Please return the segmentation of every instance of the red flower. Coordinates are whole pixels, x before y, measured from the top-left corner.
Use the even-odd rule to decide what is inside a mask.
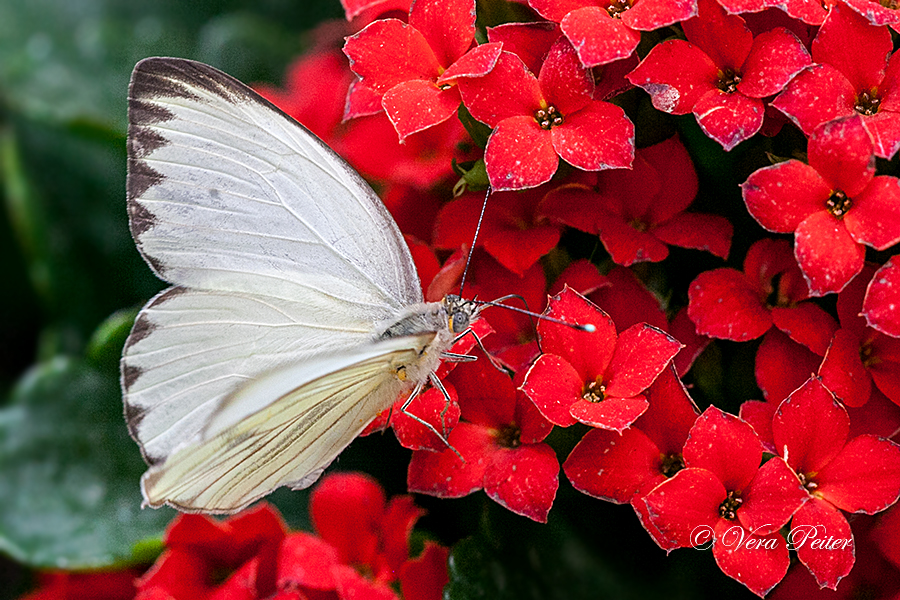
[[[354,73],[358,75],[363,85],[381,96],[381,103],[402,141],[406,136],[441,123],[454,115],[460,102],[459,89],[455,86],[459,78],[478,77],[487,73],[494,67],[501,50],[501,44],[488,44],[473,47],[475,30],[475,0],[419,0],[411,6],[408,24],[396,19],[377,20],[347,40],[344,49]],[[349,96],[348,103],[358,101],[354,96]]]
[[[722,216],[683,212],[697,195],[697,177],[689,155],[678,139],[674,138],[637,151],[632,170],[614,170],[584,177],[591,183],[567,183],[550,191],[541,203],[540,212],[576,229],[599,235],[601,241],[615,263],[626,266],[645,261],[658,262],[668,257],[668,244],[682,247],[707,250],[725,259],[728,255],[732,232],[732,225]]]
[[[135,597],[136,588],[135,583],[141,572],[136,568],[118,571],[82,573],[62,572],[49,572],[41,573],[38,578],[39,586],[37,590],[19,598],[19,600],[130,600]]]
[[[528,190],[523,192],[500,192],[491,194],[476,244],[482,247],[502,265],[520,277],[544,255],[558,244],[561,226],[549,223],[537,208],[543,194],[540,190]],[[484,195],[472,193],[445,204],[438,216],[434,231],[434,244],[436,248],[455,250],[472,242],[484,200]]]
[[[831,11],[812,44],[812,57],[816,64],[799,74],[771,104],[787,115],[809,136],[823,122],[853,115],[861,115],[863,124],[873,139],[875,155],[890,159],[900,148],[900,55],[891,56],[893,45],[888,28],[873,25],[858,13],[838,4]],[[866,6],[881,7],[876,2],[865,2]]]
[[[304,532],[286,533],[282,520],[268,504],[261,504],[220,522],[198,515],[182,515],[172,523],[164,540],[166,549],[153,567],[138,583],[139,600],[195,600],[229,598],[250,600],[269,598],[300,600],[310,597],[346,600],[362,597],[385,600],[398,600],[390,585],[399,580],[402,589],[409,591],[404,600],[437,600],[448,579],[446,565],[447,550],[431,543],[420,558],[408,559],[408,541],[413,525],[423,512],[414,505],[411,496],[397,496],[386,502],[383,490],[369,477],[352,473],[337,473],[323,478],[310,496],[310,510],[313,523],[320,537]]]
[[[817,296],[840,291],[864,266],[864,244],[882,250],[900,241],[900,181],[893,177],[875,176],[872,143],[860,117],[856,115],[823,124],[815,130],[809,140],[809,165],[793,159],[755,171],[742,186],[745,203],[750,214],[768,231],[795,234],[795,255],[812,294]]]
[[[860,277],[850,283],[838,296],[837,309],[842,328],[836,332],[818,372],[826,386],[838,396],[847,406],[856,407],[864,405],[869,399],[873,384],[891,400],[900,406],[900,339],[885,335],[866,325],[866,320],[859,316],[867,283],[875,269],[873,265],[866,265]]]
[[[619,334],[609,316],[583,297],[568,288],[553,298],[545,314],[569,323],[593,324],[597,331],[585,332],[542,320],[537,327],[543,353],[528,370],[520,387],[549,421],[560,426],[568,426],[580,421],[591,426],[620,431],[624,430],[647,409],[647,401],[643,393],[681,348],[681,344],[660,330],[644,323],[633,326]]]
[[[811,63],[809,54],[793,33],[783,28],[776,28],[754,37],[740,17],[726,14],[713,0],[700,0],[700,17],[690,19],[682,24],[688,41],[676,40],[659,43],[627,78],[651,94],[654,106],[661,111],[676,114],[693,113],[704,132],[728,150],[757,133],[762,126],[765,110],[762,98],[776,94],[801,70]]]
[[[715,560],[725,574],[741,582],[762,597],[783,578],[789,566],[788,548],[777,531],[806,500],[806,494],[796,476],[782,458],[773,458],[760,467],[762,447],[751,425],[714,407],[710,407],[697,419],[684,446],[683,454],[686,467],[648,493],[645,498],[650,520],[662,536],[678,547],[712,545]]]
[[[662,537],[649,520],[643,498],[646,493],[684,467],[682,449],[698,413],[693,402],[672,368],[666,368],[646,391],[649,408],[633,425],[620,433],[602,429],[593,429],[584,436],[565,461],[563,469],[573,486],[585,494],[617,503],[631,503],[648,532],[662,548],[670,550],[675,547]]]
[[[149,594],[163,591],[173,600],[200,600],[218,595],[238,594],[250,598],[265,598],[276,590],[276,577],[274,566],[279,548],[286,535],[285,526],[278,514],[268,504],[260,504],[220,523],[206,516],[188,514],[179,516],[169,527],[163,539],[166,549],[146,575],[138,582],[139,598],[150,598]]]
[[[539,76],[535,77],[517,55],[503,51],[495,68],[487,76],[458,80],[463,101],[473,116],[493,128],[485,153],[487,173],[493,189],[499,191],[535,187],[549,180],[557,170],[560,157],[577,167],[590,171],[631,166],[634,154],[634,126],[621,109],[612,104],[592,100],[594,85],[590,72],[581,65],[573,47],[561,37],[551,48],[541,67]]]
[[[808,379],[810,373],[815,373],[822,361],[822,357],[801,344],[796,342],[776,328],[772,328],[765,334],[756,354],[755,363],[755,377],[758,386],[762,391],[767,402],[779,403]]]
[[[900,337],[900,259],[896,256],[889,259],[874,275],[868,285],[863,303],[862,313],[870,327],[884,334],[894,337]]]
[[[849,419],[846,411],[819,379],[811,378],[806,384],[781,403],[773,419],[772,430],[776,450],[799,476],[810,500],[793,516],[790,541],[796,549],[799,559],[810,569],[820,585],[835,589],[838,583],[852,568],[854,560],[854,546],[849,524],[839,509],[870,514],[881,511],[895,503],[900,495],[900,445],[869,435],[862,435],[848,441]],[[837,546],[824,547],[813,543],[814,538],[822,541],[831,538],[848,541]]]
[[[445,498],[460,497],[483,488],[488,496],[513,512],[540,522],[546,521],[558,487],[559,464],[553,451],[543,440],[553,427],[544,419],[527,398],[517,392],[511,378],[496,369],[485,359],[473,362],[459,365],[449,377],[459,393],[463,421],[450,433],[449,443],[454,447],[439,453],[425,450],[415,451],[409,466],[408,481],[409,490]]]
[[[561,24],[562,31],[577,50],[581,63],[588,67],[609,63],[630,56],[636,48],[640,40],[640,31],[650,31],[666,27],[697,15],[697,0],[636,0],[632,1],[614,0],[528,0],[528,4],[544,18]]]
[[[762,239],[752,245],[745,258],[743,272],[728,268],[704,271],[693,281],[689,289],[688,314],[696,325],[698,333],[717,338],[744,341],[760,337],[774,325],[794,340],[804,345],[817,354],[824,355],[832,336],[838,327],[836,320],[813,302],[801,302],[809,297],[809,290],[793,257],[789,243],[783,240]]]

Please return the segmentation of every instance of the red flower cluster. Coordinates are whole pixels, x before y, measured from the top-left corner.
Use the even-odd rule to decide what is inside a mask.
[[[394,408],[370,428],[392,427],[401,444],[414,451],[407,475],[410,490],[450,499],[480,490],[510,510],[542,523],[549,518],[562,471],[576,489],[595,497],[629,505],[661,548],[710,547],[721,570],[762,596],[786,576],[793,551],[812,578],[793,568],[788,581],[835,588],[865,552],[856,547],[876,539],[843,512],[872,514],[890,507],[900,494],[900,446],[893,442],[900,428],[900,264],[883,253],[900,242],[900,180],[876,170],[900,148],[899,64],[888,28],[900,24],[900,12],[868,0],[696,0],[520,0],[517,15],[531,9],[531,22],[486,26],[474,0],[344,0],[349,24],[322,30],[314,51],[291,68],[286,90],[264,89],[266,95],[328,142],[374,184],[409,241],[429,301],[457,291],[488,184],[492,189],[463,292],[486,300],[516,294],[532,309],[569,324],[592,324],[591,333],[489,307],[475,327],[492,359],[481,356],[471,335],[454,351],[479,353],[479,360],[440,370],[448,396],[430,389],[408,407],[419,421]],[[381,595],[412,565],[389,541],[403,539],[418,513],[410,506],[383,511],[376,497],[373,512],[360,500],[359,515],[384,515],[368,546],[351,550],[341,542],[347,530],[316,521],[321,538],[267,525],[234,547],[254,549],[227,559],[228,584],[286,594],[313,589],[345,594],[364,588]],[[723,153],[758,135],[775,135],[784,126],[806,145],[752,164],[737,207],[691,206],[710,177],[700,177],[681,138],[641,130],[650,104],[663,113],[689,116]],[[711,339],[755,344],[755,377],[765,401],[745,401],[738,417],[711,406],[700,415],[681,379]],[[704,256],[698,264],[730,258],[736,211],[778,237],[757,236],[734,246],[741,254],[731,266],[693,270],[681,288],[671,287],[662,269],[678,256]],[[587,432],[566,458],[547,442],[553,427]],[[286,579],[281,561],[314,555],[318,566]],[[190,516],[170,532],[196,522],[186,540],[223,526]],[[705,198],[730,198],[737,190],[706,190]],[[290,547],[273,563],[266,547]],[[164,560],[141,586],[162,578]]]
[[[387,502],[379,485],[364,475],[348,473],[327,476],[315,489],[310,500],[310,511],[317,535],[304,532],[289,532],[273,508],[263,504],[220,522],[201,515],[182,515],[171,525],[164,538],[165,550],[151,570],[138,581],[136,600],[196,600],[222,598],[297,600],[315,597],[347,600],[360,597],[389,600],[398,598],[391,585],[398,582],[405,599],[438,599],[447,580],[447,549],[428,542],[421,557],[409,559],[408,538],[414,524],[422,513],[408,496],[397,496]]]

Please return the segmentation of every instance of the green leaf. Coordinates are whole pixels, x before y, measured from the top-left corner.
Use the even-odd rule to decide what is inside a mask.
[[[88,360],[103,371],[117,375],[119,371],[119,362],[126,338],[130,332],[133,323],[137,315],[137,309],[117,311],[108,317],[95,331],[88,344],[86,353]]]
[[[580,541],[562,517],[552,512],[549,525],[537,524],[497,507],[489,507],[487,522],[476,535],[461,541],[453,547],[449,560],[450,581],[443,596],[448,600],[503,599],[568,600],[575,598],[628,598],[627,588],[608,565],[604,564],[593,551]]]
[[[0,549],[19,561],[35,567],[77,569],[98,568],[137,560],[132,551],[137,541],[159,536],[175,513],[170,510],[140,510],[139,478],[145,467],[135,443],[129,438],[123,421],[118,377],[102,372],[82,360],[65,357],[58,357],[27,372],[13,392],[10,404],[0,414],[0,507]]]
[[[458,117],[466,130],[476,145],[481,148],[486,148],[488,138],[492,131],[489,126],[475,119],[467,109],[464,104],[460,104],[458,111]]]

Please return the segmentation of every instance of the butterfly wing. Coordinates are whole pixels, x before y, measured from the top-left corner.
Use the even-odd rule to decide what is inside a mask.
[[[280,486],[306,487],[315,481],[324,469],[365,427],[377,414],[388,407],[408,383],[398,377],[398,368],[416,363],[436,335],[432,333],[398,338],[275,370],[246,385],[225,400],[198,438],[177,448],[164,464],[152,467],[142,478],[142,487],[147,504],[154,506],[168,504],[188,512],[235,512]]]
[[[155,58],[139,62],[132,76],[129,103],[128,170],[128,209],[132,234],[142,255],[161,278],[175,285],[151,300],[140,313],[122,354],[122,382],[128,426],[150,464],[162,462],[180,441],[195,437],[221,399],[266,370],[368,342],[375,324],[396,315],[401,308],[422,300],[419,281],[407,246],[385,207],[366,183],[323,142],[240,82],[204,64],[179,59]]]

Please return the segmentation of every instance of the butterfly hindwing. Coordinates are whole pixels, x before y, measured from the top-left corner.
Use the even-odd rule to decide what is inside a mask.
[[[157,506],[167,503],[185,511],[234,512],[280,486],[305,487],[314,482],[322,471],[362,430],[377,414],[388,407],[402,390],[410,386],[397,375],[400,366],[414,363],[434,338],[433,333],[388,340],[308,363],[295,365],[268,373],[237,392],[223,403],[223,410],[212,419],[211,429],[175,450],[164,464],[150,468],[141,481],[148,505]],[[225,416],[229,406],[249,413]],[[325,372],[306,380],[313,372]]]

